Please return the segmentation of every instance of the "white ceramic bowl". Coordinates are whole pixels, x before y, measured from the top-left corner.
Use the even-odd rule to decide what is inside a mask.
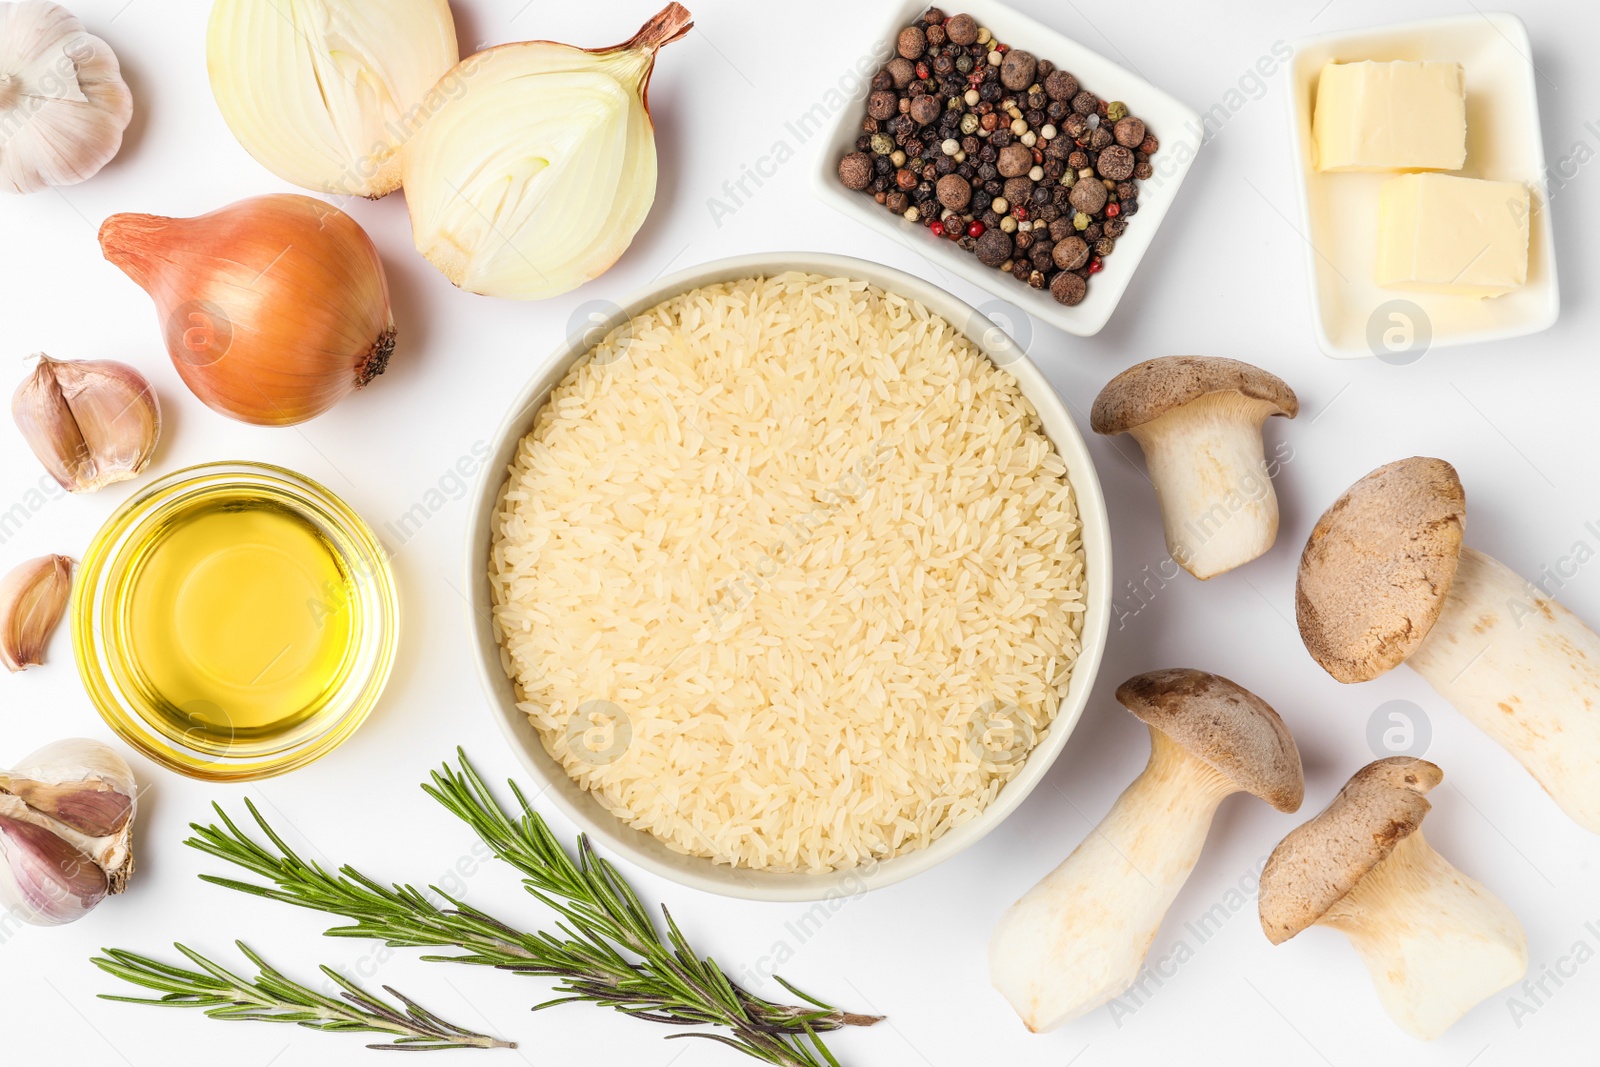
[[[1476,11],[1462,15],[1318,36],[1295,41],[1288,79],[1298,195],[1317,342],[1325,354],[1337,358],[1377,357],[1387,362],[1410,363],[1430,348],[1512,338],[1548,329],[1558,319],[1560,303],[1537,100],[1537,72],[1526,27],[1515,14]],[[1319,173],[1313,165],[1311,129],[1317,79],[1327,61],[1454,61],[1462,64],[1467,92],[1467,163],[1460,176],[1524,183],[1531,190],[1528,280],[1520,289],[1490,300],[1380,288],[1374,280],[1378,238],[1380,186],[1392,173]]]
[[[468,540],[466,582],[479,673],[498,724],[543,794],[608,852],[689,887],[727,896],[770,901],[813,900],[855,895],[927,870],[979,840],[1020,805],[1062,751],[1086,704],[1107,639],[1112,575],[1109,529],[1101,487],[1085,443],[1053,387],[989,320],[949,293],[903,272],[847,257],[808,252],[746,256],[716,261],[665,278],[603,314],[585,321],[524,388],[494,436],[492,455],[479,484]],[[854,277],[918,301],[959,328],[1015,376],[1067,466],[1082,521],[1088,607],[1079,662],[1053,722],[1023,766],[982,815],[948,833],[928,847],[863,868],[817,875],[776,873],[741,869],[678,853],[648,833],[627,826],[578,785],[546,751],[535,730],[517,708],[512,683],[505,673],[493,623],[488,561],[498,500],[519,441],[531,430],[535,414],[570,367],[615,326],[659,303],[692,288],[789,270]]]
[[[1088,48],[994,0],[969,0],[942,5],[948,14],[966,12],[1004,44],[1027,50],[1077,76],[1084,88],[1106,100],[1122,100],[1160,142],[1151,179],[1140,183],[1139,209],[1089,285],[1086,299],[1071,308],[999,271],[980,264],[974,256],[948,241],[932,237],[923,226],[893,215],[869,195],[845,188],[837,178],[838,161],[854,149],[870,88],[867,78],[838,114],[812,165],[813,192],[826,204],[888,236],[948,271],[1070,334],[1088,337],[1099,332],[1110,318],[1171,205],[1202,143],[1202,123],[1193,109]],[[887,41],[884,62],[894,55],[893,44],[900,29],[914,22],[930,4],[917,0],[904,0],[877,36],[863,37],[863,48]]]

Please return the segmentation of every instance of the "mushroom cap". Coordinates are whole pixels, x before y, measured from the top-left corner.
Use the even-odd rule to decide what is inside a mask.
[[[1272,944],[1280,944],[1313,924],[1349,892],[1405,838],[1417,831],[1432,804],[1423,796],[1442,780],[1442,769],[1430,762],[1405,755],[1377,760],[1358,770],[1324,811],[1286,836],[1273,851],[1259,879],[1259,913],[1263,929]]]
[[[1091,412],[1091,427],[1097,434],[1110,435],[1122,433],[1152,421],[1203,396],[1229,391],[1271,404],[1278,409],[1271,414],[1294,418],[1298,413],[1298,400],[1292,389],[1280,378],[1248,363],[1222,357],[1172,356],[1145,361],[1118,374],[1099,392]]]
[[[1152,728],[1157,729],[1248,791],[1287,813],[1298,809],[1304,797],[1304,777],[1300,755],[1290,732],[1274,709],[1254,694],[1226,678],[1195,669],[1177,668],[1148,672],[1125,681],[1116,691],[1116,699],[1129,711]]]
[[[1398,665],[1418,647],[1440,614],[1457,569],[1465,515],[1464,490],[1453,466],[1442,460],[1415,456],[1376,469],[1351,486],[1318,520],[1308,539],[1300,561],[1296,590],[1296,610],[1299,629],[1308,652],[1336,680],[1347,683],[1371,680]]]

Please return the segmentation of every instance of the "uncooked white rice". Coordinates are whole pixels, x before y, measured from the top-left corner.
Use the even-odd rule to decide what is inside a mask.
[[[653,307],[611,335],[563,378],[518,449],[497,520],[490,574],[506,667],[547,750],[613,813],[684,852],[753,868],[810,872],[844,868],[920,848],[985,809],[1050,723],[1080,649],[1085,573],[1077,511],[1064,466],[1012,376],[924,306],[855,280],[790,273],[697,289]]]

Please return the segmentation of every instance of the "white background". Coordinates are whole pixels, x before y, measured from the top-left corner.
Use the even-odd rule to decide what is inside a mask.
[[[1327,361],[1314,349],[1294,205],[1283,73],[1257,87],[1206,148],[1106,332],[1082,341],[1032,323],[1031,354],[1082,418],[1100,385],[1136,360],[1179,352],[1251,360],[1285,377],[1301,395],[1301,418],[1267,427],[1294,455],[1277,480],[1284,525],[1267,557],[1204,585],[1184,576],[1166,585],[1114,635],[1093,700],[1065,754],[1024,808],[978,846],[933,872],[846,904],[804,943],[785,930],[806,908],[722,901],[638,873],[640,895],[669,903],[696,945],[737,974],[786,941],[785,978],[849,1008],[886,1012],[889,1023],[831,1041],[845,1065],[1224,1063],[1488,1065],[1590,1059],[1600,981],[1600,842],[1565,819],[1527,774],[1405,669],[1359,687],[1334,684],[1304,653],[1291,618],[1295,562],[1313,519],[1351,481],[1382,462],[1422,453],[1456,463],[1469,493],[1468,541],[1530,575],[1600,541],[1600,491],[1595,490],[1595,240],[1600,181],[1583,168],[1552,195],[1565,313],[1550,333],[1504,344],[1438,351],[1409,366]],[[0,387],[22,378],[26,354],[127,360],[152,377],[167,413],[156,472],[222,458],[278,461],[328,484],[380,529],[422,500],[501,418],[503,406],[565,334],[572,311],[588,299],[617,299],[669,269],[737,253],[807,249],[846,252],[928,275],[975,304],[983,298],[912,252],[816,205],[806,187],[810,145],[732,215],[714,221],[708,204],[868,50],[880,5],[850,0],[781,5],[695,0],[696,31],[664,52],[651,91],[663,165],[656,208],[625,258],[597,283],[538,305],[497,302],[456,291],[412,250],[402,198],[344,204],[379,244],[394,292],[401,343],[388,373],[365,392],[300,429],[247,428],[209,412],[186,392],[167,361],[147,296],[98,254],[96,227],[114,211],[191,215],[283,186],[241,150],[222,123],[205,80],[203,0],[76,0],[77,13],[120,54],[137,107],[123,154],[88,184],[0,203]],[[392,983],[452,1019],[521,1040],[520,1052],[446,1054],[482,1062],[729,1065],[744,1061],[711,1043],[661,1041],[666,1030],[581,1004],[530,1017],[545,982],[416,960],[417,952],[319,936],[337,920],[207,887],[195,877],[223,866],[181,846],[187,822],[251,796],[312,855],[387,879],[460,884],[468,901],[522,923],[542,921],[508,869],[474,861],[471,835],[416,787],[460,743],[494,780],[517,774],[472,675],[461,576],[467,501],[452,499],[396,557],[405,616],[402,654],[384,700],[366,727],[337,753],[291,776],[245,787],[194,783],[130,757],[144,783],[132,889],[67,929],[25,929],[0,945],[0,1062],[265,1065],[370,1061],[358,1038],[128,1007],[94,998],[117,987],[86,961],[102,945],[167,955],[174,939],[226,956],[239,936],[296,974],[325,961],[373,983]],[[1029,1036],[987,982],[985,941],[1000,911],[1069,852],[1145,761],[1145,732],[1110,696],[1133,673],[1179,664],[1230,675],[1276,705],[1298,737],[1308,773],[1306,809],[1290,817],[1244,795],[1223,804],[1205,854],[1156,939],[1152,958],[1193,949],[1143,1004],[1098,1012],[1049,1036]],[[1340,934],[1317,929],[1276,948],[1258,930],[1251,874],[1275,843],[1370,758],[1368,718],[1391,699],[1413,700],[1433,728],[1428,755],[1447,772],[1426,827],[1431,843],[1508,902],[1528,930],[1532,977],[1558,967],[1571,976],[1519,1010],[1498,994],[1429,1046],[1401,1035],[1383,1015],[1362,965]],[[1278,40],[1404,18],[1471,12],[1471,0],[1261,0],[1224,4],[1019,1],[1033,15],[1148,77],[1202,112],[1220,101]],[[1535,46],[1545,149],[1551,161],[1600,147],[1594,8],[1562,0],[1520,3]],[[629,37],[655,1],[457,0],[463,48],[537,36],[597,46]],[[41,668],[0,680],[0,763],[64,735],[110,738],[79,687],[64,630]],[[1125,585],[1165,559],[1156,505],[1132,441],[1091,440],[1111,507],[1120,605],[1137,607]],[[51,551],[76,555],[134,484],[48,503],[0,548],[0,567]],[[43,473],[8,422],[0,426],[0,510],[24,499]],[[1559,596],[1589,622],[1600,623],[1600,566],[1568,579]],[[1203,943],[1184,927],[1221,901],[1228,919]]]

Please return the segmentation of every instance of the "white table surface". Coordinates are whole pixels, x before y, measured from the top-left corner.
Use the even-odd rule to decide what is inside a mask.
[[[1314,349],[1292,192],[1283,73],[1255,84],[1249,71],[1281,41],[1310,33],[1472,9],[1449,0],[1098,4],[1019,0],[1034,15],[1135,69],[1203,112],[1222,102],[1230,117],[1206,148],[1107,331],[1083,341],[1031,323],[1031,354],[1081,416],[1110,375],[1147,356],[1201,352],[1249,359],[1285,377],[1301,395],[1302,416],[1267,429],[1293,455],[1277,480],[1284,525],[1268,556],[1204,585],[1182,575],[1136,601],[1129,587],[1165,560],[1155,500],[1131,440],[1091,440],[1111,508],[1123,628],[1114,634],[1089,710],[1049,779],[999,831],[945,866],[803,924],[807,906],[725,902],[637,873],[640,895],[668,903],[696,944],[765,992],[775,951],[785,978],[849,1008],[886,1012],[889,1023],[832,1040],[845,1065],[1225,1063],[1495,1065],[1592,1057],[1600,962],[1600,842],[1567,820],[1518,765],[1405,669],[1359,687],[1337,685],[1306,656],[1291,619],[1295,561],[1314,518],[1349,482],[1381,463],[1419,453],[1456,463],[1471,501],[1468,540],[1531,576],[1563,573],[1560,599],[1600,624],[1600,567],[1582,566],[1600,550],[1600,492],[1594,488],[1595,280],[1600,182],[1580,163],[1600,149],[1600,76],[1591,60],[1597,9],[1563,0],[1519,2],[1535,47],[1545,148],[1553,167],[1571,157],[1552,199],[1566,310],[1552,331],[1510,343],[1437,351],[1408,366],[1326,360]],[[124,152],[94,180],[59,192],[0,198],[0,362],[20,381],[27,353],[128,360],[153,379],[167,415],[157,471],[223,458],[277,461],[325,482],[380,529],[441,488],[442,506],[395,558],[405,617],[402,656],[373,719],[337,753],[288,777],[242,787],[191,782],[130,757],[144,783],[131,891],[66,929],[23,929],[0,944],[0,1062],[258,1066],[375,1061],[356,1038],[128,1007],[94,998],[117,987],[86,962],[101,945],[168,955],[175,939],[221,954],[240,936],[295,973],[325,961],[371,984],[392,983],[452,1019],[521,1040],[520,1053],[446,1053],[473,1062],[730,1065],[747,1061],[711,1043],[661,1041],[666,1030],[581,1004],[530,1017],[545,982],[417,960],[418,952],[319,936],[338,920],[225,892],[195,878],[224,866],[181,846],[187,822],[251,796],[312,855],[384,878],[456,886],[472,903],[531,924],[542,918],[509,869],[475,856],[473,837],[416,787],[460,743],[494,779],[517,773],[472,674],[459,575],[468,504],[448,473],[490,430],[584,301],[619,297],[673,267],[738,253],[796,248],[846,252],[939,277],[923,258],[815,204],[804,181],[811,149],[786,131],[866,50],[879,5],[850,0],[781,5],[695,0],[696,31],[664,52],[651,91],[663,160],[657,206],[628,254],[600,281],[539,305],[497,302],[456,291],[412,250],[402,198],[345,205],[379,245],[395,296],[401,343],[388,373],[367,391],[299,429],[253,429],[212,414],[186,392],[163,352],[149,299],[98,253],[95,228],[114,211],[195,215],[248,195],[284,189],[229,136],[206,85],[203,0],[76,0],[76,12],[117,50],[137,101]],[[1285,715],[1306,758],[1307,805],[1294,817],[1242,796],[1223,804],[1204,855],[1155,940],[1147,991],[1044,1037],[1028,1035],[987,981],[986,938],[1000,911],[1069,852],[1145,761],[1144,730],[1110,698],[1124,677],[1173,664],[1213,669],[1258,691]],[[1273,948],[1256,924],[1253,874],[1282,835],[1325,804],[1352,770],[1369,760],[1368,719],[1388,700],[1411,701],[1432,732],[1426,755],[1446,769],[1426,831],[1437,849],[1506,900],[1527,927],[1534,990],[1496,994],[1434,1044],[1414,1042],[1388,1023],[1361,963],[1341,935],[1320,929]],[[78,683],[64,629],[43,667],[0,680],[0,764],[64,735],[110,738]],[[539,37],[599,45],[628,37],[655,3],[457,0],[463,46]],[[48,552],[75,554],[136,483],[40,506],[0,544],[0,566]],[[0,512],[29,499],[44,474],[9,423],[0,426]],[[798,153],[729,215],[709,203],[782,141]],[[980,303],[976,289],[942,278],[956,294]]]

